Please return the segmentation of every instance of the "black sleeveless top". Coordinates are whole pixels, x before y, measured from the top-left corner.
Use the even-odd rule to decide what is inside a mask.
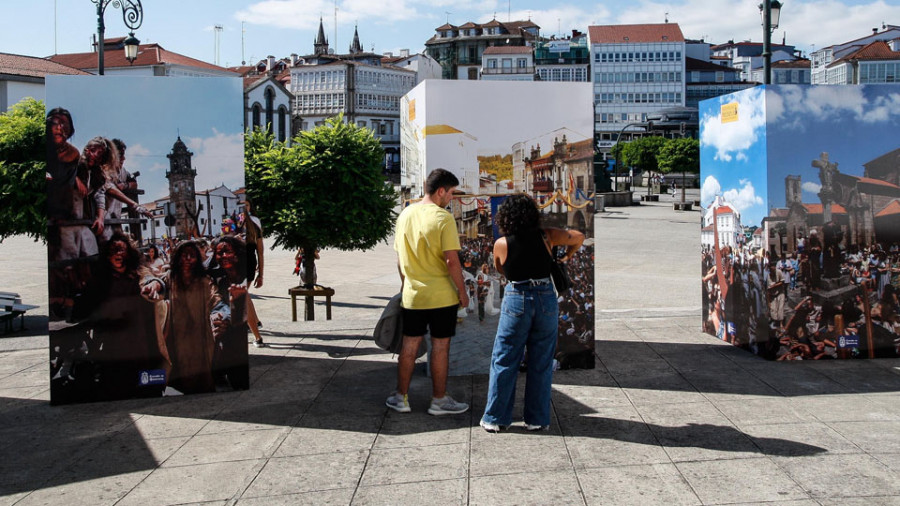
[[[507,279],[511,281],[521,281],[531,279],[542,279],[550,276],[550,257],[542,237],[541,229],[534,228],[515,235],[506,236],[507,246],[507,256],[502,266]]]

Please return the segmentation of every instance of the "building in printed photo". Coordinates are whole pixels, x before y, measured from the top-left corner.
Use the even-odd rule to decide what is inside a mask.
[[[706,208],[701,219],[701,246],[713,248],[717,239],[720,248],[727,246],[734,248],[745,243],[744,228],[741,223],[740,213],[721,196],[716,196],[711,205]]]

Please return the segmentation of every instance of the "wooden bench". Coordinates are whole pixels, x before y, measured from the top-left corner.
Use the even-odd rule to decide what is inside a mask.
[[[296,298],[299,296],[305,297],[304,314],[304,321],[315,321],[314,301],[314,297],[320,297],[324,296],[326,299],[326,320],[332,320],[332,313],[331,298],[335,293],[333,288],[316,285],[314,288],[306,288],[299,286],[289,289],[289,295],[291,296],[292,312],[292,321],[297,321],[297,307]]]
[[[39,308],[34,305],[23,304],[19,295],[11,292],[0,292],[0,320],[4,325],[4,332],[7,333],[13,331],[13,323],[16,317],[20,317],[20,330],[24,330],[24,315],[29,310]]]

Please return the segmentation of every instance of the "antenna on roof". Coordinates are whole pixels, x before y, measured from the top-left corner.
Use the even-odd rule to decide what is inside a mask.
[[[511,20],[511,0],[508,0],[508,17],[507,21],[510,22]]]
[[[665,11],[664,20],[666,24],[670,21],[668,21],[668,17],[669,13],[667,12],[666,13]]]
[[[445,10],[445,15],[447,16],[446,20],[447,19],[446,23],[449,24],[449,16],[453,13],[446,11]]]

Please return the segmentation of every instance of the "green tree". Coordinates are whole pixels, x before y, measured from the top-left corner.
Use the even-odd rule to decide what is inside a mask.
[[[664,138],[656,136],[643,137],[626,143],[617,143],[613,149],[613,155],[619,162],[623,166],[636,168],[648,174],[658,170],[657,163],[657,154],[666,140]]]
[[[676,139],[668,139],[659,151],[658,160],[658,168],[661,172],[666,173],[678,172],[682,173],[682,189],[681,202],[685,202],[685,179],[684,174],[689,173],[694,174],[700,172],[700,157],[699,140],[692,138],[680,138]]]
[[[261,129],[248,134],[245,144],[246,183],[249,198],[254,202],[254,210],[263,223],[266,235],[274,238],[274,245],[294,250],[303,249],[307,279],[301,280],[305,286],[313,284],[315,253],[318,248],[334,248],[342,250],[365,250],[373,247],[393,231],[397,194],[382,176],[384,154],[380,142],[368,129],[345,123],[342,116],[336,116],[314,130],[302,132],[295,137],[291,146],[275,141],[273,135]]]
[[[495,175],[496,181],[511,180],[513,176],[512,155],[509,154],[504,156],[499,155],[483,156],[478,156],[479,168],[480,172]]]
[[[7,113],[0,114],[0,202],[0,242],[11,235],[25,234],[35,239],[46,240],[46,189],[45,185],[46,163],[46,152],[43,102],[28,98],[12,106]]]

